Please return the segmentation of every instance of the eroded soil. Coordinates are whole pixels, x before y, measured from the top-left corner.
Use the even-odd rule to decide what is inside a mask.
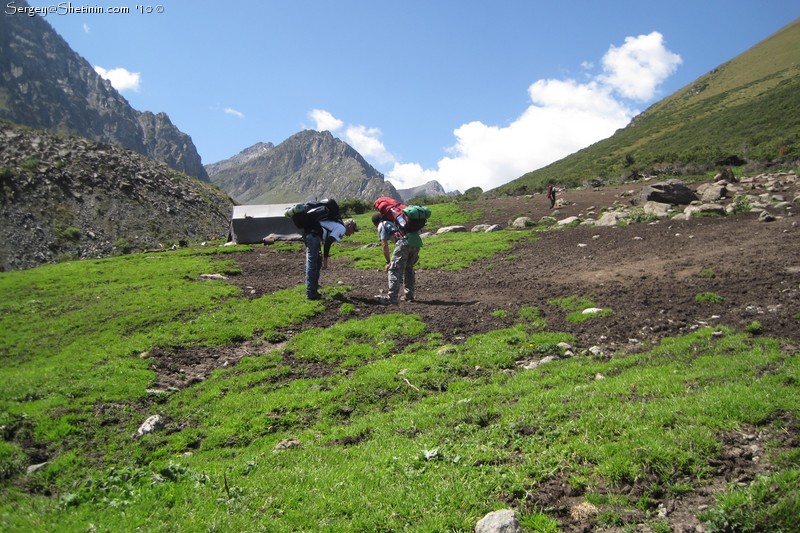
[[[758,320],[763,335],[784,339],[783,350],[797,357],[800,333],[800,219],[788,209],[772,222],[760,222],[756,214],[637,224],[621,227],[580,227],[541,232],[536,239],[519,244],[511,250],[457,272],[425,270],[424,250],[417,276],[417,300],[387,307],[375,304],[373,296],[386,289],[386,272],[357,269],[343,260],[332,259],[330,268],[321,274],[321,287],[340,281],[353,289],[344,298],[355,306],[355,318],[363,318],[376,313],[399,312],[419,314],[430,331],[441,333],[444,342],[459,344],[468,336],[509,326],[517,310],[528,305],[541,309],[549,330],[572,333],[578,351],[597,345],[606,354],[621,354],[644,349],[665,337],[681,335],[701,326],[728,326],[741,330]],[[673,531],[696,531],[698,510],[713,503],[713,494],[731,482],[745,483],[769,467],[762,456],[767,439],[789,448],[798,446],[798,422],[792,418],[783,422],[791,429],[775,436],[762,428],[749,428],[721,437],[725,446],[716,466],[717,476],[700,489],[676,499],[652,497]],[[233,256],[243,273],[229,279],[251,298],[304,283],[304,252],[281,251],[269,246],[257,246],[253,251]],[[183,388],[219,366],[232,364],[255,348],[246,343],[222,348],[154,354],[154,363],[162,368],[158,385]],[[566,531],[592,531],[592,510],[581,506],[582,496],[569,490],[565,475],[531,491],[528,502],[531,507],[552,509]],[[481,222],[506,224],[509,220],[526,214],[536,219],[550,212],[543,197],[492,200],[480,206],[484,214]],[[620,201],[621,188],[596,191],[571,191],[560,193],[566,203],[557,218],[591,212]],[[571,296],[583,296],[612,311],[610,316],[577,324],[566,322],[563,310],[548,301]],[[343,301],[326,299],[324,311],[301,327],[323,327],[344,319],[338,311]],[[724,297],[723,303],[699,304],[694,298],[705,291]],[[650,483],[643,479],[639,485],[622,489],[634,500]],[[625,517],[628,523],[641,523],[645,515]],[[498,318],[497,309],[508,310],[510,318]]]

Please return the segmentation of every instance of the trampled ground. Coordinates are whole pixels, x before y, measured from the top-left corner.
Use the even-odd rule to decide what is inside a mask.
[[[381,307],[372,297],[387,287],[384,271],[357,269],[344,260],[333,260],[320,279],[323,287],[340,281],[353,288],[344,298],[356,307],[355,318],[396,311],[419,314],[429,330],[441,333],[444,342],[457,344],[470,335],[509,326],[520,307],[540,308],[550,330],[573,334],[577,352],[597,345],[606,354],[623,354],[648,348],[662,338],[684,334],[700,326],[729,326],[741,330],[758,320],[763,335],[785,339],[784,348],[788,354],[798,354],[800,338],[800,224],[790,208],[772,222],[760,222],[756,214],[637,224],[621,227],[576,227],[538,233],[538,239],[521,243],[509,251],[456,272],[426,270],[423,247],[416,301]],[[719,459],[718,474],[707,486],[683,497],[658,502],[673,531],[697,531],[697,510],[714,502],[712,495],[734,481],[747,482],[769,466],[752,458],[768,439],[790,448],[800,445],[798,420],[786,420],[786,426],[794,429],[779,436],[761,434],[758,428],[746,428],[723,437],[725,447]],[[243,273],[229,280],[253,297],[304,283],[304,254],[260,245],[250,252],[233,255]],[[531,507],[553,509],[565,531],[591,531],[591,520],[575,512],[583,498],[571,494],[566,481],[556,478],[534,495]],[[506,224],[510,219],[525,215],[535,219],[550,213],[542,197],[491,200],[479,206],[487,215],[481,222]],[[561,194],[566,202],[557,218],[588,213],[620,201],[622,188],[595,191],[569,191]],[[248,352],[245,346],[170,354],[175,366],[203,374],[224,360],[237,359]],[[612,315],[575,324],[567,321],[564,310],[548,301],[573,296],[589,297],[596,306],[612,310]],[[322,327],[344,319],[339,311],[342,300],[324,300],[325,310],[303,327]],[[697,303],[695,296],[708,291],[724,298],[722,303]],[[640,487],[627,487],[632,498],[648,484],[644,479]],[[629,523],[643,522],[643,517],[626,517]],[[498,309],[507,310],[509,318],[499,317]],[[159,376],[165,385],[171,381],[168,375]]]
[[[538,239],[457,272],[425,270],[424,247],[418,272],[416,301],[392,307],[376,306],[373,296],[387,289],[386,272],[360,270],[343,261],[332,260],[330,268],[322,273],[321,286],[339,281],[354,288],[346,298],[357,307],[356,316],[397,311],[420,314],[429,329],[440,333],[451,343],[469,335],[506,326],[503,320],[492,316],[493,311],[504,308],[512,314],[521,307],[532,306],[542,310],[550,330],[566,331],[577,337],[579,349],[597,345],[609,351],[688,332],[700,325],[726,325],[741,329],[754,321],[761,322],[763,335],[800,339],[800,321],[793,316],[800,312],[800,218],[790,216],[762,223],[754,213],[727,217],[706,217],[683,221],[664,220],[618,227],[575,227],[537,233]],[[304,283],[304,253],[279,251],[261,246],[235,258],[243,274],[230,280],[255,296]],[[482,222],[506,224],[512,218],[527,215],[536,218],[549,213],[542,197],[490,200],[480,206],[488,215]],[[569,191],[563,194],[568,205],[558,211],[558,219],[611,205],[622,188],[599,191]],[[599,307],[612,309],[612,316],[576,324],[564,321],[565,312],[547,301],[572,296],[588,297]],[[333,302],[311,325],[319,326],[340,320],[339,302]],[[694,301],[697,293],[712,292],[725,298],[721,304],[701,304]]]

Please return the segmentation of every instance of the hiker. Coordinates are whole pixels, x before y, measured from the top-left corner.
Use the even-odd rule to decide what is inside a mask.
[[[320,270],[327,269],[330,247],[335,242],[340,242],[344,236],[349,236],[359,230],[356,223],[352,218],[342,222],[335,220],[322,220],[316,225],[304,231],[303,237],[306,247],[306,299],[311,300],[319,300],[322,296],[318,293]]]
[[[385,305],[398,303],[399,286],[404,285],[404,300],[410,302],[414,300],[415,286],[415,267],[419,259],[419,253],[422,246],[422,241],[418,231],[409,232],[405,234],[401,233],[395,224],[382,217],[381,213],[375,213],[372,217],[372,221],[378,232],[386,264],[385,269],[388,274],[388,295],[376,295],[377,302]],[[395,247],[390,257],[389,251],[389,240],[395,240]]]
[[[550,209],[553,209],[556,201],[556,192],[553,183],[549,183],[548,186],[547,193],[547,197],[550,202]]]

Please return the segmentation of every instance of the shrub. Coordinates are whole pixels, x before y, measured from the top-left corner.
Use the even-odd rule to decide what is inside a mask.
[[[73,226],[68,226],[59,232],[59,236],[67,240],[72,241],[76,241],[80,239],[81,233],[80,229]]]
[[[759,321],[755,320],[748,324],[745,328],[747,332],[753,335],[759,335],[762,331],[762,325]]]
[[[25,160],[21,163],[21,167],[26,171],[31,173],[35,171],[40,163],[38,159],[30,158]]]
[[[696,295],[694,300],[698,303],[710,303],[715,304],[724,302],[724,297],[712,292],[704,292]]]

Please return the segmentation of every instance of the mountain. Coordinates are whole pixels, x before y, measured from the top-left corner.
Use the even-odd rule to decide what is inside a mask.
[[[541,169],[536,170],[491,191],[490,195],[517,194],[542,190],[549,181],[565,186],[576,186],[586,182],[625,179],[648,175],[698,175],[724,165],[743,166],[752,171],[775,167],[797,167],[800,157],[800,18],[763,41],[649,108],[612,136]]]
[[[260,142],[250,147],[245,149],[238,154],[228,159],[218,162],[204,166],[209,175],[215,175],[220,174],[247,164],[253,159],[268,152],[274,148],[274,144]]]
[[[31,127],[57,133],[79,135],[99,142],[118,145],[163,162],[173,168],[206,181],[208,177],[196,148],[190,137],[174,126],[166,113],[137,112],[108,82],[98,75],[88,62],[72,50],[42,17],[7,13],[0,17],[0,118]],[[28,5],[22,0],[15,2],[17,10]]]
[[[0,271],[17,270],[68,259],[107,257],[111,255],[154,249],[190,241],[226,239],[232,205],[230,198],[213,186],[132,151],[117,146],[100,144],[82,137],[52,134],[0,121]]]
[[[400,200],[400,195],[391,183],[385,181],[383,175],[366,162],[360,154],[346,143],[336,138],[328,131],[321,132],[307,130],[296,134],[276,146],[266,143],[260,143],[244,150],[230,159],[206,166],[211,182],[216,184],[237,202],[244,205],[293,202],[330,197],[338,199],[356,198],[370,203],[379,196],[390,196]]]
[[[415,187],[404,189],[397,189],[403,202],[405,202],[415,197],[424,196],[431,198],[442,196],[452,196],[460,194],[459,190],[448,193],[446,192],[439,182],[435,180],[431,180],[424,184]]]

